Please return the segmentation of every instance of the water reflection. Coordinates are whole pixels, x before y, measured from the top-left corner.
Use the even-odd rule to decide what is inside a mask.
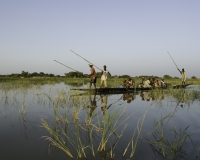
[[[150,101],[151,97],[153,100],[154,98],[151,93],[147,91],[144,91],[140,93],[140,96],[144,102],[144,100],[149,101]]]
[[[36,127],[35,126],[34,127],[35,123],[30,121],[27,117],[28,116],[23,115],[21,116],[19,116],[19,122],[21,130],[21,132],[26,139],[29,140],[29,136],[28,131],[30,126],[32,129],[32,130],[36,131]]]
[[[105,95],[100,95],[101,105],[101,110],[103,113],[103,115],[106,115],[107,110],[113,105],[120,101],[123,97],[122,95],[119,99],[118,99],[108,105],[107,102],[108,104],[108,96],[110,95],[107,94],[103,94]]]
[[[72,82],[74,81],[70,82],[63,82],[67,85],[69,85],[73,87],[82,87],[87,85],[89,83],[87,82],[81,82],[83,83],[77,82]]]
[[[109,101],[108,98],[110,95],[106,94],[102,94],[98,95],[94,94],[95,95],[88,95],[90,99],[90,105],[88,105],[87,109],[88,107],[90,111],[89,112],[89,116],[92,117],[93,117],[99,114],[100,113],[98,113],[94,115],[94,113],[97,107],[100,106],[102,107],[100,107],[103,114],[104,115],[106,115],[107,110],[113,105],[119,101],[124,97],[122,96],[118,99],[113,102],[108,104]],[[100,105],[98,102],[98,101],[100,101]],[[98,105],[96,104],[98,103]]]
[[[108,109],[112,105],[118,101],[116,101],[107,106],[107,95],[99,97],[103,105],[103,109],[105,111],[102,117],[95,117],[93,114],[97,107],[96,101],[96,94],[90,100],[90,112],[89,117],[83,117],[78,114],[70,114],[67,116],[72,116],[71,121],[68,122],[62,121],[63,114],[59,114],[55,115],[55,120],[54,125],[48,123],[46,119],[42,118],[42,126],[52,135],[43,137],[50,141],[52,145],[59,148],[64,152],[70,157],[73,158],[76,156],[81,159],[81,158],[98,158],[97,152],[99,153],[99,157],[106,159],[107,158],[112,158],[117,157],[122,159],[123,155],[122,154],[126,155],[129,154],[131,158],[133,155],[133,153],[130,154],[130,151],[134,152],[136,146],[131,146],[128,144],[125,146],[121,144],[123,142],[122,138],[126,127],[126,125],[122,125],[134,114],[130,114],[128,117],[124,116],[125,110],[120,111],[119,109],[115,108],[114,110],[106,111],[104,109]],[[145,115],[139,120],[136,132],[134,132],[135,128],[134,126],[130,132],[135,134],[125,137],[129,138],[132,143],[140,136],[141,132],[142,125],[144,121]],[[59,106],[56,106],[55,110],[60,110]],[[77,106],[73,106],[72,110],[76,110]],[[121,152],[121,154],[117,154],[116,150]],[[93,118],[97,118],[96,120]],[[129,151],[127,154],[127,150]]]
[[[183,129],[178,127],[168,128],[167,129],[166,125],[172,117],[174,115],[170,113],[163,117],[161,115],[160,119],[156,119],[153,126],[151,134],[152,134],[151,138],[149,140],[149,136],[147,137],[146,137],[150,145],[150,146],[156,157],[161,157],[165,159],[193,159],[198,158],[194,150],[195,150],[195,146],[193,142],[191,137],[192,135],[188,130],[189,126],[187,126]],[[186,144],[192,147],[193,152],[192,154],[188,154]]]
[[[94,95],[92,99],[92,96],[90,96],[90,106],[87,107],[91,109],[90,110],[89,116],[91,117],[94,111],[97,107],[96,100],[96,95]]]
[[[62,141],[63,147],[69,146],[71,152],[76,153],[78,150],[80,156],[95,157],[95,155],[104,158],[122,159],[124,151],[132,139],[131,136],[135,128],[138,129],[138,119],[148,110],[142,131],[143,140],[147,137],[152,148],[153,152],[148,148],[144,148],[146,141],[142,144],[141,151],[135,150],[131,148],[127,149],[126,158],[130,158],[130,153],[134,152],[134,155],[139,156],[139,159],[148,159],[154,152],[162,157],[162,146],[158,145],[163,138],[163,144],[165,144],[165,151],[169,150],[175,143],[178,147],[183,146],[182,150],[174,150],[177,152],[185,151],[185,154],[190,154],[192,145],[188,143],[188,137],[184,137],[183,135],[195,133],[191,137],[198,149],[200,146],[200,141],[198,137],[200,132],[199,117],[200,113],[199,108],[200,94],[199,90],[189,90],[185,89],[169,90],[160,90],[146,91],[113,95],[104,94],[100,95],[87,94],[83,95],[79,95],[80,92],[73,92],[74,96],[70,96],[72,93],[66,85],[63,83],[54,85],[34,86],[26,89],[25,84],[20,90],[20,86],[14,87],[11,85],[0,89],[0,127],[3,128],[0,134],[2,144],[10,143],[9,152],[15,148],[21,148],[16,146],[20,144],[27,144],[18,154],[22,155],[26,152],[31,149],[38,159],[43,156],[48,160],[46,151],[48,147],[47,142],[40,139],[43,135],[51,138],[52,142]],[[164,126],[155,129],[151,129],[155,122],[162,122],[161,120],[154,120],[164,113],[170,113],[170,117],[165,119],[168,121],[163,121]],[[181,138],[179,135],[187,140],[188,147],[183,143],[178,143],[174,136]],[[45,116],[46,124],[46,129],[37,127],[41,124],[40,118]],[[45,142],[47,145],[43,147],[43,151],[36,152],[35,149],[44,144]],[[6,158],[7,160],[5,146],[0,148]],[[20,156],[16,158],[16,153],[11,159],[22,159]],[[137,110],[134,116],[130,117],[128,116]],[[127,118],[126,125],[120,125]],[[150,107],[155,103],[160,107]],[[173,158],[172,154],[166,152],[169,156]],[[62,155],[62,159],[66,159],[66,155]],[[18,136],[13,140],[13,135]],[[152,136],[147,136],[148,132]],[[69,145],[69,141],[74,143]],[[126,107],[127,111],[122,110]],[[37,142],[39,138],[41,143]],[[186,129],[189,124],[191,126]],[[165,137],[161,137],[162,133]],[[9,141],[11,138],[13,141]],[[122,119],[119,118],[121,115]]]
[[[135,97],[136,98],[135,94],[137,93],[132,92],[134,93],[127,93],[123,94],[123,100],[126,101],[128,102],[126,103],[132,103],[130,102],[134,101]]]

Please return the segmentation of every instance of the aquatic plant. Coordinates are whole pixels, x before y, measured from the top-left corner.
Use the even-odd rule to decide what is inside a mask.
[[[117,145],[122,137],[124,132],[126,128],[126,125],[122,126],[134,113],[130,114],[128,117],[124,118],[124,115],[126,111],[125,109],[119,113],[119,109],[107,111],[102,117],[97,114],[92,114],[88,113],[85,119],[81,118],[81,111],[84,107],[86,109],[90,102],[90,96],[75,96],[69,99],[66,105],[69,107],[62,107],[61,99],[62,95],[58,94],[60,98],[56,97],[53,98],[49,97],[51,99],[54,120],[54,126],[50,126],[45,118],[41,118],[42,127],[46,129],[50,133],[52,137],[48,136],[43,136],[43,138],[50,141],[50,145],[52,145],[60,149],[70,157],[74,157],[76,154],[78,158],[86,158],[88,153],[91,152],[92,156],[97,157],[96,153],[98,152],[100,157],[108,155],[110,158],[114,158]],[[130,157],[133,157],[139,136],[140,136],[142,127],[146,113],[140,120],[139,118],[138,124],[135,128],[131,137],[130,138],[131,140],[124,149],[122,156],[126,156],[127,150],[131,150]],[[61,110],[65,108],[69,108],[68,112],[62,112]],[[94,117],[96,117],[98,121],[94,121]],[[62,113],[67,113],[66,115]],[[64,119],[67,117],[67,120]]]
[[[124,151],[123,155],[124,157],[126,153],[130,145],[131,145],[131,152],[129,157],[132,158],[134,155],[137,145],[138,141],[142,134],[142,128],[144,121],[147,112],[145,112],[145,113],[138,121],[137,126],[136,126],[131,138],[131,139],[126,148]]]
[[[27,114],[27,110],[29,106],[29,104],[23,103],[17,107],[18,109],[18,113],[21,115],[26,115]]]
[[[164,122],[170,118],[171,118],[172,114],[170,113],[165,116],[160,118],[159,120],[155,120],[152,131],[152,135],[153,139],[151,139],[147,138],[152,149],[154,153],[164,158],[175,159],[173,160],[177,159],[177,160],[181,157],[187,157],[186,151],[184,149],[185,145],[189,138],[189,140],[193,146],[194,147],[191,137],[191,134],[188,133],[187,130],[189,127],[188,125],[182,132],[181,127],[178,132],[177,130],[174,126],[174,128],[166,129],[166,127],[164,127]],[[172,134],[171,138],[168,137],[167,139],[166,134]]]

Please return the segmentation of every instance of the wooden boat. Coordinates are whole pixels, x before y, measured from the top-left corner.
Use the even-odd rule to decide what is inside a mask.
[[[70,90],[86,91],[87,91],[99,94],[99,93],[103,93],[101,94],[106,93],[114,94],[123,93],[130,92],[145,91],[156,89],[163,89],[170,88],[170,87],[174,89],[182,88],[186,88],[188,86],[192,84],[186,84],[184,85],[175,85],[168,87],[161,87],[151,88],[153,87],[145,88],[99,88],[93,89],[77,88],[73,88]]]

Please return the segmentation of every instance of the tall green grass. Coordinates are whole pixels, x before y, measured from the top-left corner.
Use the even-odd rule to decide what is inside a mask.
[[[44,118],[41,119],[41,126],[49,132],[51,136],[43,136],[43,138],[50,141],[50,145],[54,146],[62,150],[67,155],[72,158],[87,158],[89,152],[94,158],[99,156],[102,157],[107,156],[111,158],[114,158],[117,146],[121,139],[126,128],[125,122],[135,113],[130,114],[128,117],[124,117],[126,110],[119,111],[119,109],[111,110],[107,111],[107,113],[101,116],[97,114],[92,116],[88,113],[85,118],[81,118],[82,110],[88,109],[87,106],[90,105],[90,96],[76,96],[69,99],[63,94],[59,93],[58,96],[51,97],[50,95],[46,95],[50,101],[52,105],[53,117],[54,121],[53,126]],[[143,117],[138,121],[138,125],[133,129],[133,133],[131,137],[129,137],[130,141],[124,149],[122,156],[127,155],[127,150],[131,150],[129,157],[133,157],[137,143],[138,139],[141,135],[141,131],[146,113],[145,113]],[[61,104],[65,103],[65,107]],[[65,99],[66,103],[62,100]]]

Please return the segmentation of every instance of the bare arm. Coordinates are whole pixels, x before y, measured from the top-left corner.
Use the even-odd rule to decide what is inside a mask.
[[[182,73],[178,67],[178,71],[180,72],[181,75]]]

